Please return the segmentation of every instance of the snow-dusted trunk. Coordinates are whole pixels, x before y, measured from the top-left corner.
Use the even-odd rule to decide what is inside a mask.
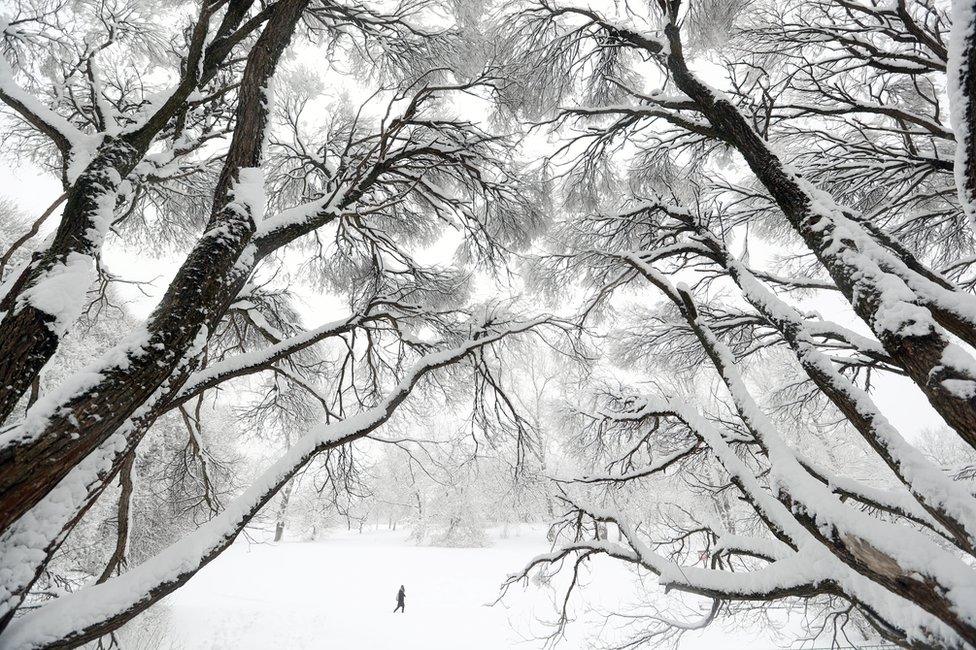
[[[950,113],[952,126],[956,139],[955,175],[957,190],[962,207],[968,217],[971,227],[976,233],[976,136],[976,64],[976,3],[972,0],[953,0],[953,25],[950,40],[948,65]]]
[[[266,86],[308,0],[281,0],[248,58],[240,90],[235,131],[215,193],[210,222],[150,317],[144,331],[121,349],[85,383],[56,403],[35,406],[23,425],[9,433],[0,454],[0,532],[6,529],[51,490],[78,463],[100,445],[146,403],[154,403],[157,392],[174,375],[192,348],[205,342],[209,330],[221,318],[253,269],[254,254],[243,255],[255,230],[256,213],[264,207],[251,204],[253,186],[258,180],[267,114]],[[178,389],[187,373],[178,373],[174,384],[166,386],[167,392]],[[129,427],[137,436],[145,426]]]
[[[859,317],[871,327],[888,353],[922,391],[935,409],[965,441],[976,448],[976,408],[970,399],[969,387],[976,389],[976,375],[968,363],[956,363],[954,348],[939,324],[969,343],[976,341],[976,330],[968,320],[946,308],[931,296],[921,295],[910,287],[906,281],[936,285],[929,276],[910,267],[918,263],[892,252],[878,260],[866,249],[879,247],[877,241],[827,195],[802,180],[783,163],[731,102],[703,83],[689,70],[683,57],[678,27],[671,23],[665,30],[670,47],[667,60],[676,85],[693,100],[722,139],[736,147],[797,232],[823,265]]]
[[[209,21],[214,9],[204,9],[193,28],[184,71],[179,84],[158,110],[135,128],[117,135],[101,134],[101,141],[92,155],[82,150],[89,144],[77,132],[70,138],[49,126],[60,138],[66,169],[75,157],[83,161],[90,155],[90,160],[76,179],[70,178],[60,224],[48,246],[38,251],[0,298],[0,357],[5,361],[0,368],[0,424],[7,419],[24,393],[56,351],[61,337],[83,310],[87,290],[93,280],[96,260],[111,222],[122,184],[147,154],[157,135],[180,110],[186,110],[185,103],[193,90],[213,77],[232,47],[231,35],[243,19],[253,0],[233,0],[228,6],[215,38],[205,52]]]
[[[87,290],[93,279],[95,259],[112,218],[119,186],[123,178],[130,173],[141,156],[124,141],[117,140],[103,145],[92,162],[69,190],[60,226],[49,247],[36,253],[0,301],[0,311],[5,315],[0,324],[0,355],[5,361],[0,368],[0,424],[8,417],[25,391],[57,349],[59,340],[82,310]]]

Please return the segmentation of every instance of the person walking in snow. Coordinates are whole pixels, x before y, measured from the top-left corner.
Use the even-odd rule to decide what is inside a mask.
[[[397,594],[397,606],[394,610],[395,614],[398,610],[402,613],[405,613],[405,586],[401,585]]]

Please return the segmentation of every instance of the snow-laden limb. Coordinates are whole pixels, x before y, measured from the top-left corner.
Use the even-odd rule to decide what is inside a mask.
[[[754,569],[733,571],[684,565],[657,552],[642,540],[641,535],[622,512],[576,502],[572,497],[564,497],[581,513],[596,520],[616,524],[623,535],[625,543],[597,539],[576,541],[560,544],[552,551],[532,558],[517,572],[509,576],[502,587],[502,595],[515,584],[526,581],[534,569],[555,565],[572,556],[582,559],[595,554],[605,555],[641,568],[657,576],[659,584],[665,588],[724,601],[767,601],[787,598],[807,598],[822,595],[840,596],[852,601],[882,622],[891,621],[888,631],[893,638],[918,644],[957,647],[961,639],[940,621],[899,596],[895,596],[851,570],[809,536],[796,550],[777,540],[719,533],[717,544],[710,549],[714,555],[733,554],[761,559],[765,564]],[[672,400],[666,407],[689,417],[691,411]]]
[[[893,514],[924,526],[954,543],[961,543],[945,532],[941,524],[930,515],[919,503],[917,498],[901,485],[888,488],[873,487],[862,482],[830,471],[815,461],[798,453],[797,458],[803,467],[838,495],[855,501],[872,509]],[[624,471],[599,475],[587,475],[582,477],[554,479],[563,483],[625,482],[664,471],[696,449],[703,452],[701,445],[697,444],[654,458],[652,463],[645,467],[633,466],[632,460]],[[595,421],[610,423],[623,423],[638,424],[653,423],[655,418],[670,415],[666,412],[654,410],[651,403],[645,402],[623,411],[602,410],[585,416]],[[969,496],[965,490],[946,477],[947,483],[943,486],[965,503]],[[630,446],[639,448],[646,444],[650,433],[637,436],[637,442]],[[630,449],[621,457],[628,458],[636,449]],[[923,458],[923,462],[931,464]]]
[[[572,542],[559,545],[555,550],[532,558],[518,571],[510,575],[502,585],[502,598],[516,583],[527,582],[533,570],[559,564],[571,557],[575,558],[574,566],[591,556],[602,555],[640,567],[658,577],[658,581],[664,588],[721,600],[756,600],[761,601],[792,597],[808,597],[835,591],[837,587],[817,573],[818,565],[808,554],[791,552],[763,567],[750,572],[736,573],[681,565],[655,552],[642,543],[619,513],[581,506],[581,511],[598,521],[615,523],[625,536],[627,544],[598,539]],[[575,582],[562,600],[567,601]],[[770,547],[764,547],[756,553],[767,552]]]
[[[896,364],[875,338],[861,335],[835,322],[824,320],[820,314],[804,314],[806,318],[805,324],[812,340],[823,354],[842,369],[864,367],[876,371],[905,376],[905,370]]]
[[[339,216],[342,209],[348,209],[350,204],[344,191],[335,191],[324,197],[284,210],[260,222],[254,235],[255,243],[259,251],[264,252],[280,248],[283,244],[320,227]]]
[[[118,429],[72,469],[70,473],[43,499],[0,535],[0,629],[4,628],[25,598],[27,593],[74,526],[106,488],[115,468],[120,466],[120,459],[131,452],[138,439],[136,434],[145,430],[146,422],[154,419],[157,410],[172,390],[167,382],[159,387]],[[181,364],[185,369],[191,359],[201,352],[207,340],[207,334],[202,332]],[[75,380],[82,383],[101,379],[97,373],[93,376],[84,372],[75,374]],[[184,369],[178,367],[173,376],[181,377]],[[132,338],[133,342],[139,341],[141,335],[137,332]]]
[[[59,149],[66,160],[77,155],[81,152],[91,149],[90,143],[99,139],[84,133],[77,128],[69,121],[46,106],[20,87],[15,80],[13,71],[5,56],[0,55],[0,101],[6,104],[37,129],[49,137]]]
[[[909,490],[902,485],[895,485],[887,488],[877,487],[849,477],[832,472],[820,463],[801,453],[796,453],[797,460],[808,472],[826,485],[839,496],[853,500],[870,508],[902,517],[928,528],[937,534],[944,536],[948,541],[953,542],[952,537],[942,529],[941,525],[923,508]]]
[[[271,367],[275,363],[328,338],[350,331],[369,321],[383,318],[384,314],[378,312],[368,315],[358,314],[332,322],[283,340],[266,348],[226,358],[212,364],[192,374],[177,394],[173,397],[171,407],[185,402],[225,381]]]
[[[803,547],[798,551],[787,552],[774,542],[762,545],[757,539],[742,545],[751,551],[779,558],[755,570],[744,573],[736,573],[715,569],[680,565],[656,552],[643,542],[634,527],[624,518],[617,519],[612,512],[586,508],[595,518],[616,523],[629,544],[639,556],[641,565],[658,575],[658,582],[667,589],[673,588],[699,595],[723,599],[764,600],[815,594],[825,582],[816,554]],[[728,543],[733,546],[737,539],[729,537]]]
[[[969,220],[971,229],[976,233],[976,100],[976,13],[976,9],[970,0],[952,0],[952,27],[949,40],[947,72],[948,76],[947,93],[949,98],[950,118],[956,141],[954,168],[955,183],[961,206]]]
[[[782,540],[765,540],[726,536],[728,549],[774,563],[755,572],[736,573],[681,565],[657,553],[644,543],[622,514],[591,507],[580,507],[583,512],[597,519],[616,522],[627,539],[629,548],[602,542],[583,542],[565,547],[572,551],[605,552],[611,549],[613,557],[640,565],[658,575],[662,586],[707,597],[728,600],[762,600],[830,594],[844,596],[879,619],[878,624],[890,626],[891,638],[950,647],[960,646],[959,637],[940,620],[885,587],[850,569],[818,536],[815,529],[800,524],[804,510],[793,511],[797,503],[783,502],[771,494],[732,447],[724,434],[711,422],[681,400],[648,396],[634,413],[637,418],[652,415],[676,417],[708,446],[733,483],[774,533],[784,536]],[[537,558],[522,572],[510,578],[508,585],[525,576],[532,567],[561,559],[567,554],[556,550],[553,554]],[[817,519],[826,527],[830,528],[829,516]],[[787,490],[786,483],[778,483],[774,489]]]
[[[876,519],[843,503],[823,484],[810,475],[798,461],[793,451],[779,435],[771,421],[754,401],[739,372],[734,356],[701,320],[688,293],[671,287],[670,283],[654,269],[642,269],[642,273],[679,306],[725,384],[742,421],[763,447],[769,460],[770,488],[789,509],[796,521],[835,556],[854,570],[897,595],[908,589],[918,604],[951,627],[963,638],[976,641],[976,573],[964,562],[916,530]],[[724,443],[711,437],[706,441],[715,452]],[[731,458],[721,458],[724,467],[736,462]],[[756,491],[749,489],[749,498]]]
[[[921,291],[922,284],[937,285],[931,278],[916,269],[925,267],[912,258],[904,259],[907,252],[898,255],[871,236],[862,224],[835,202],[829,194],[817,188],[789,166],[755,130],[727,96],[702,81],[688,66],[682,52],[681,33],[673,18],[664,29],[670,45],[666,61],[677,86],[697,103],[699,108],[725,140],[736,147],[758,179],[765,187],[793,228],[822,263],[861,319],[867,323],[893,359],[923,391],[936,411],[971,445],[976,446],[976,406],[944,385],[942,379],[976,381],[968,372],[932,375],[941,367],[940,358],[951,343],[942,327],[970,343],[976,342],[976,313],[969,313],[973,298],[960,293],[953,307],[936,291]]]
[[[544,324],[546,319],[540,318],[519,323],[469,339],[456,347],[424,355],[377,405],[340,421],[315,427],[291,447],[288,452],[262,473],[247,490],[228,505],[224,511],[189,535],[140,565],[117,577],[58,599],[14,621],[0,637],[0,648],[20,649],[54,647],[63,644],[78,644],[95,638],[142,611],[189,580],[197,571],[227,548],[246,525],[292,476],[320,452],[364,437],[386,422],[423,377],[436,370],[457,362],[476,350],[512,335],[527,332]]]
[[[742,289],[747,300],[776,325],[794,350],[801,365],[810,377],[849,419],[931,516],[951,530],[956,541],[963,549],[972,550],[972,540],[976,538],[976,501],[963,484],[954,481],[904,438],[883,414],[866,392],[837,370],[833,363],[816,348],[797,313],[767,290],[730,255],[727,261],[730,273]]]
[[[786,559],[795,555],[795,551],[786,544],[777,539],[765,538],[730,533],[722,530],[718,535],[718,541],[711,550],[712,555],[724,553],[749,556],[771,562]]]
[[[810,327],[799,313],[764,286],[727,248],[721,241],[692,220],[697,235],[712,249],[712,258],[725,269],[740,288],[745,299],[777,329],[794,351],[801,366],[820,389],[847,417],[864,438],[881,457],[929,514],[949,530],[959,547],[971,552],[976,534],[976,500],[964,485],[953,480],[904,438],[880,411],[867,392],[837,370],[833,363],[819,350],[812,339],[819,331]],[[872,341],[859,341],[860,346],[869,346]],[[962,352],[962,364],[970,357]]]
[[[562,479],[553,479],[558,482],[565,483],[622,483],[663,473],[683,460],[701,451],[701,446],[697,443],[655,459],[651,464],[620,473],[590,474],[576,478]]]
[[[51,494],[14,524],[0,540],[0,621],[6,621],[12,617],[26,595],[26,591],[37,579],[47,559],[63,541],[62,531],[80,509],[77,504],[84,503],[89,496],[92,485],[100,474],[109,471],[115,458],[126,450],[125,432],[121,431],[109,439],[79,464],[68,478],[62,481]]]
[[[775,533],[790,541],[795,546],[799,546],[808,539],[808,533],[797,521],[786,507],[765,488],[746,464],[736,453],[722,432],[700,414],[679,401],[658,397],[646,398],[645,404],[638,411],[640,418],[652,415],[677,417],[683,423],[714,453],[734,484],[741,490],[762,520],[766,522]],[[662,277],[658,279],[667,282]]]
[[[827,195],[799,177],[758,137],[732,103],[720,92],[703,83],[683,64],[677,27],[671,25],[668,34],[671,44],[668,60],[683,91],[698,102],[698,107],[725,131],[723,137],[731,138],[754,167],[763,166],[756,172],[789,217],[805,201],[809,213],[796,222],[799,230],[835,276],[842,276],[837,284],[859,299],[869,293],[877,298],[877,305],[861,312],[883,342],[899,344],[896,339],[934,334],[940,339],[932,350],[940,352],[926,371],[908,370],[923,390],[933,382],[947,403],[944,410],[970,409],[968,401],[976,392],[973,359],[938,333],[935,320],[957,332],[966,330],[959,322],[973,322],[973,296],[951,290],[916,270],[890,250],[873,242],[866,232]],[[828,395],[857,414],[865,437],[875,445],[882,445],[883,456],[928,508],[950,524],[963,548],[970,548],[974,521],[972,497],[925,459],[883,419],[868,397],[835,369],[829,358],[819,353],[810,339],[812,334],[794,311],[790,316],[789,330],[802,332],[804,348],[800,357],[816,381],[841,388]],[[770,169],[782,171],[781,180],[794,185],[796,195],[788,197]],[[782,327],[783,319],[769,309],[759,309],[772,321]],[[918,305],[933,306],[943,316],[934,318]],[[862,338],[858,343],[870,351],[874,342]],[[768,294],[764,304],[784,305]],[[752,285],[767,293],[753,276]],[[964,415],[955,422],[965,425],[968,420]],[[750,271],[740,264],[738,268],[747,276]],[[965,437],[970,429],[956,427]],[[877,425],[884,431],[880,435],[873,431]],[[760,160],[770,161],[773,165],[760,165]],[[657,248],[645,255],[657,256]],[[896,364],[908,361],[895,358]],[[754,300],[746,290],[746,299]]]
[[[915,603],[954,629],[963,638],[976,640],[976,573],[966,563],[915,529],[879,520],[840,501],[827,486],[807,471],[753,399],[742,378],[735,358],[704,321],[686,289],[674,287],[662,274],[633,255],[623,254],[622,258],[633,265],[677,306],[695,334],[729,392],[737,413],[768,458],[770,494],[710,424],[699,415],[675,404],[670,406],[712,450],[734,483],[773,530],[790,538],[798,548],[807,543],[804,536],[809,535],[839,560],[883,588],[897,594],[908,588]]]

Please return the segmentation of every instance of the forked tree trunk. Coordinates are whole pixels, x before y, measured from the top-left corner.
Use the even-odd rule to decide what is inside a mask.
[[[184,74],[175,90],[159,109],[139,128],[116,137],[106,135],[91,161],[66,192],[67,198],[58,229],[50,243],[35,254],[5,295],[0,296],[0,358],[5,360],[0,366],[0,425],[7,419],[34,379],[56,351],[64,331],[79,314],[51,314],[24,297],[32,288],[49,280],[51,273],[66,264],[72,274],[84,281],[93,266],[111,222],[120,186],[147,154],[158,134],[185,104],[192,91],[202,83],[212,79],[233,45],[230,36],[244,18],[254,0],[231,0],[213,40],[204,51],[212,8],[204,8],[191,33]],[[79,283],[71,291],[86,291],[88,287]]]

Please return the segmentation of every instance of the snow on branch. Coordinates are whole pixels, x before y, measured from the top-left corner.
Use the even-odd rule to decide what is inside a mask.
[[[97,142],[97,138],[83,133],[70,122],[47,107],[20,87],[15,80],[13,70],[5,57],[0,55],[0,100],[7,105],[33,126],[52,140],[61,152],[65,160],[77,156],[84,156],[84,152],[94,149],[93,143]]]
[[[740,374],[735,358],[699,317],[689,293],[680,286],[675,288],[654,268],[640,267],[642,274],[678,305],[706,351],[730,394],[740,418],[764,449],[770,464],[770,486],[779,502],[788,507],[792,518],[839,559],[857,572],[868,576],[892,591],[899,592],[906,572],[915,571],[940,585],[935,591],[923,580],[913,586],[929,598],[954,602],[976,585],[976,574],[954,555],[945,551],[920,532],[875,519],[842,503],[827,488],[808,473],[798,461],[794,452],[779,435],[774,424],[755,402]],[[974,630],[967,621],[969,614],[962,614],[961,618],[947,617],[946,622],[964,638]],[[794,529],[771,504],[765,512],[776,517],[784,533]],[[730,473],[745,485],[753,477],[742,468]],[[714,435],[705,440],[715,452],[726,444]],[[933,614],[941,613],[941,606],[922,599],[922,606],[928,606]],[[726,470],[739,462],[723,451]],[[757,486],[748,490],[751,499],[762,494],[762,489]],[[906,545],[914,550],[906,553]]]
[[[729,252],[725,244],[705,227],[702,219],[689,219],[685,222],[696,231],[697,238],[710,249],[710,258],[725,270],[742,291],[742,295],[783,337],[794,351],[801,366],[823,392],[849,419],[925,509],[952,532],[955,542],[965,550],[972,550],[972,540],[976,534],[976,498],[927,459],[898,432],[877,407],[867,392],[837,370],[834,364],[813,344],[814,338],[825,333],[824,328],[808,322],[791,306],[775,295],[760,282],[745,265]],[[885,354],[874,342],[841,330],[840,335],[847,339],[854,339],[860,347],[870,352]]]

